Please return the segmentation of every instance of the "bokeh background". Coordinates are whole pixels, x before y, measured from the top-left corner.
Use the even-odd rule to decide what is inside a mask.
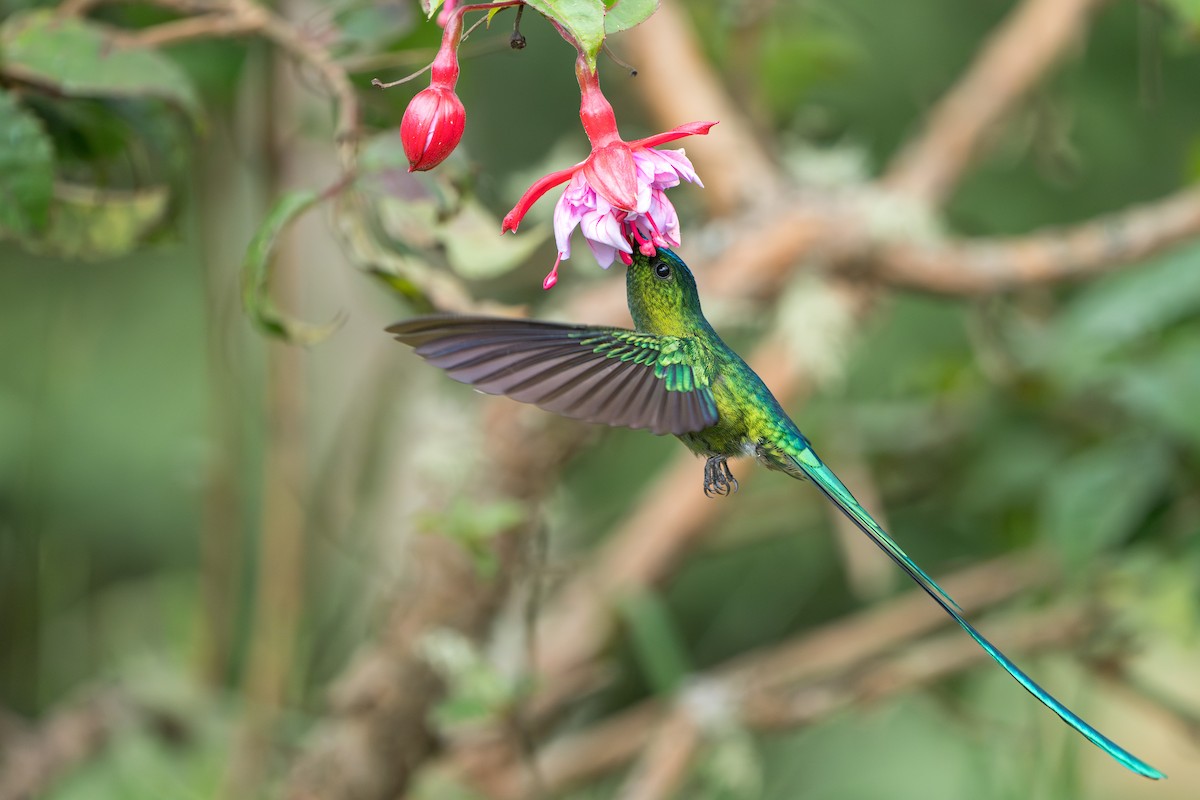
[[[548,197],[513,237],[498,237],[499,219],[534,178],[585,156],[570,46],[527,8],[524,50],[510,49],[511,9],[463,43],[460,93],[469,114],[463,147],[433,174],[408,175],[395,129],[423,78],[383,92],[369,86],[428,64],[441,34],[413,2],[277,3],[267,25],[249,3],[2,3],[0,7],[0,414],[0,797],[99,798],[827,798],[1195,798],[1200,791],[1200,200],[1200,18],[1189,1],[943,0],[666,1],[652,21],[609,40],[639,75],[604,57],[601,77],[629,140],[693,119],[721,119],[708,138],[683,142],[708,187],[673,190],[706,310],[727,339],[751,360],[833,467],[992,638],[1067,704],[1171,777],[1157,785],[1127,773],[1027,696],[805,485],[738,462],[739,494],[714,501],[701,495],[701,466],[674,440],[565,422],[449,382],[381,331],[413,312],[475,309],[623,325],[623,278],[590,265],[581,242],[553,292],[539,286],[553,259]],[[361,147],[353,174],[344,135],[348,91]],[[115,71],[98,66],[114,52],[146,59]],[[53,169],[53,197],[30,190]],[[274,206],[278,235],[258,233]]]

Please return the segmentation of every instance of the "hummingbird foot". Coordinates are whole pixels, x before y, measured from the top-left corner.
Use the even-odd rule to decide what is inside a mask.
[[[722,496],[727,496],[738,491],[739,483],[733,476],[727,463],[727,457],[723,455],[709,457],[705,464],[704,485],[704,492],[707,497]]]

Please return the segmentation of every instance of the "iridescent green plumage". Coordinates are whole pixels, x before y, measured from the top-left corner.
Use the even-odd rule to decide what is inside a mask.
[[[387,329],[432,363],[447,370],[451,377],[493,394],[503,394],[573,418],[673,434],[706,460],[704,493],[724,495],[737,488],[725,459],[746,454],[771,469],[810,481],[938,603],[1011,676],[1073,728],[1132,771],[1157,780],[1164,775],[1111,741],[1043,690],[961,616],[956,604],[882,529],[820,458],[755,372],[723,342],[703,316],[693,276],[676,254],[662,248],[651,259],[637,254],[627,272],[627,295],[636,331],[481,317],[426,317],[400,323]]]

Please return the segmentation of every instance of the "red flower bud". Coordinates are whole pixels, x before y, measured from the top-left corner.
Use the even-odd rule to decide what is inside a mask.
[[[410,165],[410,171],[423,171],[431,169],[445,160],[461,141],[465,125],[465,108],[451,87],[433,85],[417,94],[408,105],[402,120],[400,131],[403,146]]]

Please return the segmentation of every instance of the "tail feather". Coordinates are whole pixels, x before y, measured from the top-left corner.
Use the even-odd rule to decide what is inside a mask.
[[[959,612],[959,607],[895,542],[857,501],[836,475],[824,464],[810,447],[805,446],[791,457],[796,467],[810,479],[827,497],[928,594],[1001,666],[1031,694],[1053,711],[1066,723],[1130,770],[1151,779],[1165,778],[1164,774],[1127,751],[1105,736],[1043,689],[969,623]]]

